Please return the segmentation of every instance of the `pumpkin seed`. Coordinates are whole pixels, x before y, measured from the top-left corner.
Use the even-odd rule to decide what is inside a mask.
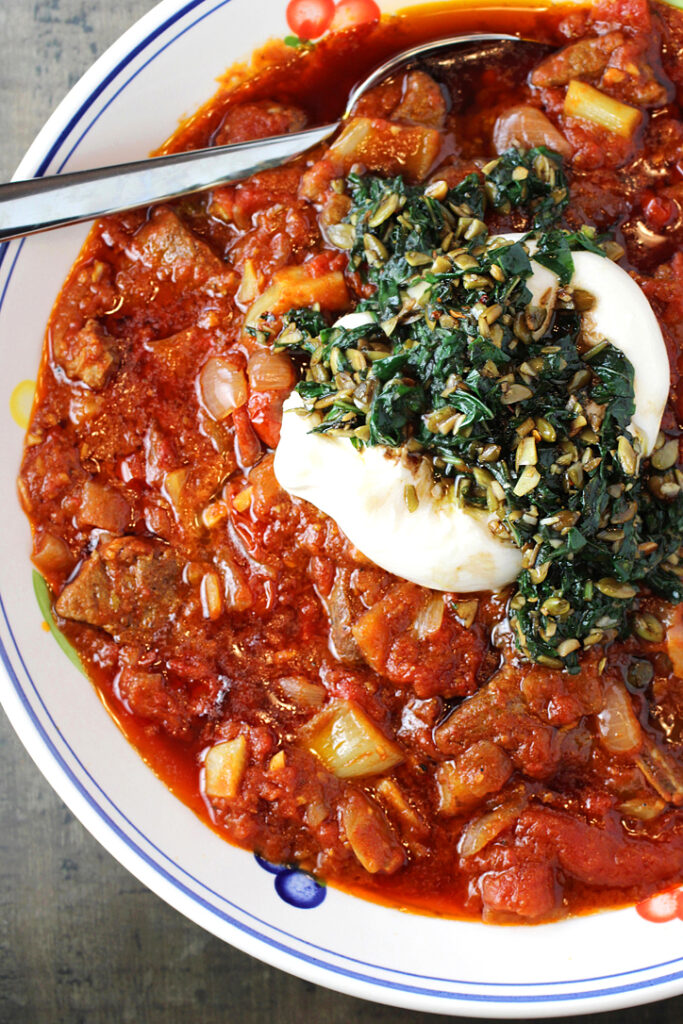
[[[639,637],[647,642],[658,643],[663,642],[665,635],[665,630],[663,625],[652,613],[646,612],[639,612],[634,618],[634,630]]]
[[[636,596],[637,591],[634,587],[610,577],[602,577],[596,584],[599,590],[608,597],[621,600],[630,600]]]
[[[661,471],[668,470],[674,466],[678,460],[679,443],[677,439],[673,439],[668,441],[652,454],[651,459],[651,463],[654,468]]]
[[[562,660],[541,654],[536,657],[538,662],[538,663],[546,667],[559,669],[564,667]]]
[[[424,192],[425,196],[439,200],[443,200],[446,196],[448,192],[448,186],[446,181],[440,179],[432,182],[426,187]]]
[[[572,295],[574,308],[580,312],[586,312],[592,310],[596,304],[596,299],[594,295],[584,289],[578,288],[573,288]]]
[[[549,562],[545,562],[535,566],[529,570],[529,574],[533,583],[538,584],[542,583],[546,579],[551,563]]]
[[[533,466],[537,464],[538,460],[535,438],[530,434],[523,438],[518,446],[516,454],[516,466]]]
[[[391,193],[380,202],[376,211],[370,217],[368,221],[368,227],[374,228],[380,225],[396,212],[399,207],[399,197],[397,193]]]
[[[328,226],[325,233],[329,242],[336,247],[343,250],[348,250],[352,249],[355,242],[355,229],[350,223],[340,223],[334,224]]]
[[[373,235],[366,232],[363,236],[363,243],[366,257],[371,264],[385,261],[388,257],[388,251],[382,242]]]
[[[524,401],[532,397],[533,393],[529,387],[519,384],[511,384],[506,388],[503,384],[503,393],[501,397],[502,404],[509,405]]]
[[[411,484],[406,484],[404,488],[404,500],[409,512],[412,513],[416,511],[419,505],[419,500],[415,486]]]
[[[566,658],[567,656],[580,648],[581,644],[579,640],[575,638],[568,638],[560,643],[557,648],[558,655],[562,658]]]
[[[480,462],[496,462],[500,459],[501,453],[501,448],[499,445],[489,444],[482,449],[478,457]]]
[[[519,478],[512,492],[518,497],[521,497],[528,493],[537,486],[541,479],[540,475],[533,465],[527,465]]]
[[[546,419],[542,417],[538,417],[535,421],[535,426],[543,440],[549,443],[555,442],[557,438],[557,434],[553,425]]]
[[[628,439],[623,435],[618,438],[617,447],[617,456],[625,474],[633,476],[636,472],[638,459],[632,445]]]
[[[462,253],[453,259],[454,264],[460,269],[464,271],[472,270],[479,267],[478,263],[469,253]]]
[[[490,279],[482,275],[467,273],[463,274],[463,287],[467,290],[472,290],[476,288],[486,289],[490,287],[492,283]]]
[[[487,230],[485,223],[479,219],[473,218],[464,233],[464,238],[469,241],[482,234],[485,234]]]
[[[415,251],[407,251],[404,257],[409,266],[414,267],[429,265],[432,261],[431,257],[423,253]],[[450,264],[448,264],[448,269],[450,269]]]
[[[557,596],[551,596],[544,601],[540,609],[541,614],[545,616],[561,617],[570,613],[572,609],[570,603],[564,598]]]
[[[431,273],[442,275],[448,273],[452,273],[452,267],[450,262],[444,255],[436,257],[432,263],[432,265],[430,269]]]

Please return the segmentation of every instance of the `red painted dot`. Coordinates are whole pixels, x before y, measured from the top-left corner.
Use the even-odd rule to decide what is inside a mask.
[[[639,903],[636,907],[638,914],[646,920],[655,923],[661,923],[670,921],[677,917],[679,912],[679,900],[681,893],[677,888],[659,894]]]
[[[287,22],[292,31],[300,38],[305,40],[314,39],[323,34],[330,26],[335,10],[333,0],[291,0],[286,11]]]
[[[354,27],[362,24],[374,22],[379,20],[381,12],[375,0],[342,0],[336,7],[331,27],[332,32]]]

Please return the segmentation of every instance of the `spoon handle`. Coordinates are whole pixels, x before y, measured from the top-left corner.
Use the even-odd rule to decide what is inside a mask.
[[[8,183],[0,186],[0,242],[58,227],[165,200],[181,195],[204,190],[245,177],[280,164],[286,160],[302,153],[330,136],[339,124],[329,124],[317,128],[245,143],[203,149],[90,170]]]

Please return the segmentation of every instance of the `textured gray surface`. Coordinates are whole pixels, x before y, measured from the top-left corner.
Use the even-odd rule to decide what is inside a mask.
[[[441,1018],[390,1009],[344,997],[290,977],[237,952],[200,930],[153,896],[91,838],[58,799],[28,757],[0,711],[0,1024],[184,1024],[188,1021],[292,1024],[302,1020],[339,1024],[351,1020],[364,1024],[428,1024]],[[8,178],[45,118],[88,66],[125,28],[154,5],[147,0],[0,0],[0,37],[3,41],[3,58],[0,64],[0,179]],[[678,1024],[683,1018],[683,998],[591,1019],[607,1024]]]

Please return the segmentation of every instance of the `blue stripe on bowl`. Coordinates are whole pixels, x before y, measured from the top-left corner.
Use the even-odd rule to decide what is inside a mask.
[[[0,593],[0,609],[15,651],[34,696],[54,731],[102,802],[98,801],[71,768],[42,724],[15,670],[8,650],[0,640],[0,655],[14,689],[36,733],[73,788],[111,832],[138,858],[181,894],[232,927],[263,944],[315,968],[355,981],[392,991],[444,1000],[499,1004],[527,1004],[574,1002],[603,998],[620,994],[647,990],[683,979],[683,970],[671,970],[683,962],[680,958],[624,972],[567,981],[528,983],[470,982],[463,979],[430,977],[367,963],[312,943],[260,919],[211,889],[184,869],[158,847],[115,805],[80,761],[55,724],[25,663],[13,633],[3,598]],[[103,113],[128,85],[165,50],[198,24],[231,1],[215,3],[173,35],[118,87],[86,126],[81,124],[95,102],[119,77],[135,58],[186,17],[206,4],[208,0],[192,0],[154,29],[119,61],[95,87],[54,141],[38,166],[35,177],[43,176],[55,158],[60,155],[58,170],[62,169]],[[470,985],[479,989],[531,989],[593,984],[597,987],[576,992],[538,993],[528,991],[522,994],[458,991],[436,987],[442,985]],[[150,856],[133,837],[124,831],[107,810],[107,804],[145,844],[155,851],[156,857]],[[0,298],[1,309],[24,243],[18,243]],[[305,953],[265,934],[259,928],[265,928],[311,949],[311,953]],[[194,891],[163,864],[164,860],[180,875],[207,893],[208,899]],[[394,981],[365,973],[372,970],[391,973],[405,980]],[[254,925],[243,923],[222,908],[221,903],[250,919]],[[13,243],[4,243],[0,252],[1,267]],[[635,979],[637,975],[660,970],[668,972],[655,977]],[[354,966],[342,967],[321,957],[336,957]],[[70,138],[77,128],[81,131],[75,140]]]

